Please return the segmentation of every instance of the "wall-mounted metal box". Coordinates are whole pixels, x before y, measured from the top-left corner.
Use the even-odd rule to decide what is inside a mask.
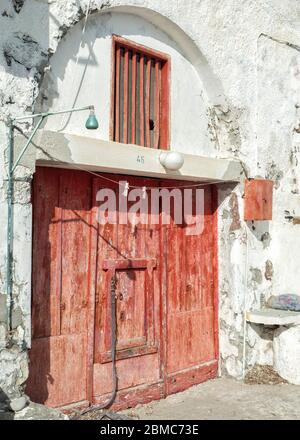
[[[244,220],[272,220],[273,191],[273,181],[269,180],[261,179],[251,179],[245,181],[244,204]]]

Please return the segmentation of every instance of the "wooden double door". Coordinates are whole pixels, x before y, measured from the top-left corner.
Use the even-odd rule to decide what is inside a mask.
[[[103,403],[108,399],[112,390],[111,333],[111,280],[115,280],[118,390],[114,408],[126,407],[160,398],[216,376],[218,355],[217,312],[216,217],[213,186],[206,186],[204,193],[204,229],[200,235],[186,235],[186,226],[176,224],[171,216],[170,224],[161,224],[162,208],[145,224],[124,221],[124,211],[118,200],[118,181],[127,181],[130,186],[152,188],[174,185],[174,180],[169,182],[137,177],[102,174],[97,177],[86,172],[52,168],[38,167],[34,177],[33,194],[32,346],[30,352],[30,372],[26,390],[32,400],[53,407],[63,407],[75,404]],[[105,188],[117,194],[117,204],[110,210],[115,211],[116,222],[103,224],[99,223],[99,210],[98,191]]]

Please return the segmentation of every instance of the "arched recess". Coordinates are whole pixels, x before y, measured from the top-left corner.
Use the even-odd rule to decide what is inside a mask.
[[[83,20],[71,28],[63,38],[51,60],[50,69],[45,75],[35,109],[44,111],[61,109],[84,105],[94,104],[100,120],[100,130],[92,135],[108,141],[109,134],[109,124],[111,80],[111,35],[117,34],[134,41],[157,49],[170,55],[172,64],[171,77],[171,148],[182,152],[210,156],[215,156],[214,140],[211,140],[208,128],[209,122],[209,111],[211,107],[225,102],[220,81],[216,78],[201,51],[188,35],[176,24],[169,19],[154,11],[143,7],[120,6],[108,8],[89,16],[83,35]],[[75,114],[68,116],[52,117],[46,124],[46,128],[55,131],[86,135],[82,122],[82,115]]]

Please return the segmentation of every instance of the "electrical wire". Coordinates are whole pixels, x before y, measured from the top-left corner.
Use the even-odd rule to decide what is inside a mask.
[[[87,22],[91,7],[91,1],[93,0],[89,0],[85,16],[84,21],[83,27],[80,39],[79,47],[81,47],[86,29]],[[78,50],[75,63],[73,70],[73,77],[71,83],[72,85],[71,90],[74,90],[75,77],[79,60],[80,50]],[[57,131],[61,131],[65,128],[69,121],[71,116],[67,114],[65,121],[63,121],[61,128]],[[74,106],[76,101],[76,97],[75,96]]]
[[[245,280],[244,284],[245,286],[244,290],[243,307],[243,345],[242,366],[242,377],[243,381],[245,379],[246,369],[246,357],[247,329],[247,303],[248,281],[248,270],[249,248],[249,240],[248,235],[247,226],[245,223],[245,230],[244,228],[245,233],[246,247],[245,268],[245,276],[244,274]]]

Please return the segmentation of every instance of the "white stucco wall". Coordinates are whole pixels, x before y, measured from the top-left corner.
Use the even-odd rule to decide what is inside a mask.
[[[240,377],[242,365],[243,307],[260,307],[271,293],[299,292],[298,265],[300,244],[299,225],[294,225],[290,217],[300,215],[299,186],[299,99],[300,8],[298,0],[225,0],[172,1],[150,0],[91,0],[93,16],[89,18],[84,39],[80,46],[82,23],[88,0],[56,0],[48,1],[26,0],[18,12],[10,0],[2,0],[0,6],[0,116],[3,123],[9,114],[14,116],[33,111],[40,91],[41,75],[46,65],[52,68],[46,75],[43,90],[48,96],[47,108],[62,108],[77,105],[95,104],[101,127],[95,136],[108,139],[110,87],[107,80],[110,76],[110,33],[114,32],[169,53],[172,57],[172,119],[171,140],[172,148],[195,154],[238,158],[244,162],[250,177],[261,176],[275,180],[273,222],[243,222],[243,187],[220,187],[219,232],[220,339],[222,372]],[[30,182],[19,182],[16,196],[15,295],[15,309],[21,307],[23,321],[16,329],[14,352],[5,348],[6,341],[0,324],[0,384],[16,383],[14,373],[22,370],[26,377],[26,369],[19,367],[25,356],[22,350],[22,331],[29,335],[31,234],[31,207],[26,201],[30,192]],[[249,327],[247,342],[247,364],[272,363],[271,336],[257,326]],[[4,292],[5,272],[5,243],[6,181],[1,179],[0,197],[1,227],[0,254],[0,293]],[[7,142],[5,124],[0,123],[0,175],[5,178],[5,146]],[[83,115],[72,116],[66,132],[82,134]],[[66,119],[49,120],[48,128],[58,129]],[[31,177],[33,169],[19,168],[18,177]],[[78,52],[78,66],[74,68]],[[6,359],[11,359],[9,369]],[[76,98],[81,79],[82,85]]]

